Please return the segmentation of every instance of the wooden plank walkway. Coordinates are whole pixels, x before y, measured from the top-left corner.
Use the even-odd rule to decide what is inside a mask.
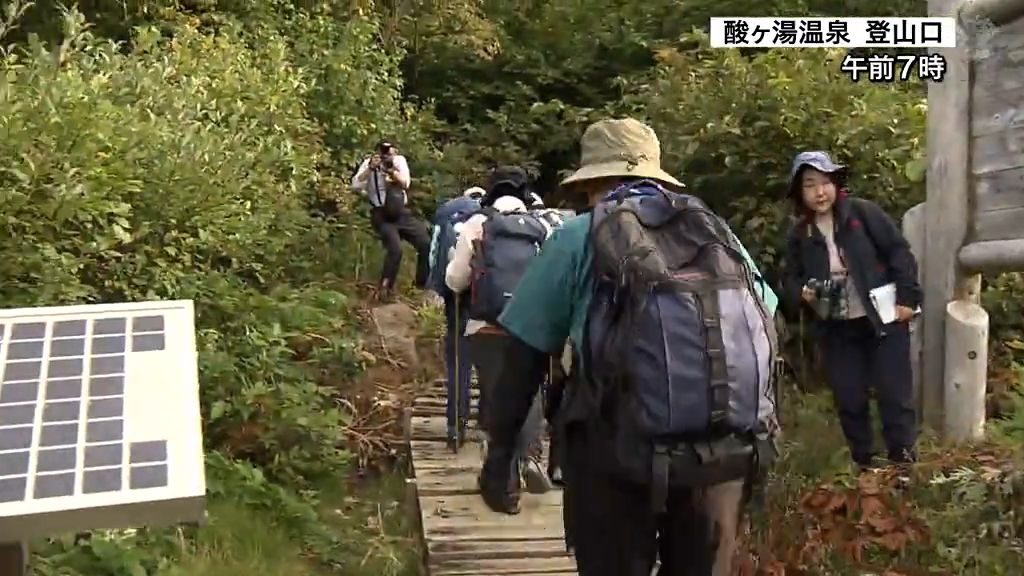
[[[467,440],[458,454],[450,453],[445,442],[446,421],[444,416],[445,402],[444,380],[440,380],[416,399],[413,406],[406,414],[406,427],[412,466],[412,476],[409,480],[409,492],[419,523],[425,550],[424,564],[427,576],[506,576],[523,575],[574,576],[578,574],[573,558],[566,552],[562,516],[562,493],[556,489],[545,495],[523,494],[521,513],[512,516],[491,512],[482,501],[477,486],[477,476],[481,463],[481,443],[475,421],[478,392],[474,388],[471,399],[471,422]]]

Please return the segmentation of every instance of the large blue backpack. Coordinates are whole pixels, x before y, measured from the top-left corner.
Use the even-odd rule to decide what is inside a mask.
[[[589,387],[598,432],[609,442],[605,459],[611,471],[627,481],[653,485],[655,508],[663,506],[668,485],[696,485],[721,482],[749,472],[760,442],[775,433],[774,358],[777,345],[773,317],[757,292],[752,271],[728,225],[695,197],[672,193],[652,181],[621,186],[594,208],[589,235],[596,289],[586,323],[586,340],[582,348],[585,385]],[[716,467],[701,466],[728,453],[733,460]]]
[[[471,267],[469,318],[495,324],[529,265],[539,252],[551,229],[536,215],[525,212],[501,213],[491,207],[484,212],[489,216],[482,226],[482,238],[475,244]]]
[[[429,258],[430,268],[426,287],[438,294],[444,296],[451,292],[447,286],[445,280],[446,269],[449,261],[450,250],[455,246],[458,236],[457,225],[463,223],[481,210],[479,200],[469,197],[461,196],[447,201],[438,208],[434,216]]]

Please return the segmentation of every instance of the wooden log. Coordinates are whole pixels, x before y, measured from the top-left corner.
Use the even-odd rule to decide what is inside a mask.
[[[911,247],[911,250],[918,262],[918,281],[923,282],[922,265],[926,239],[925,220],[925,203],[919,203],[906,212],[902,220],[902,230],[904,235]],[[921,352],[922,348],[921,335],[921,317],[919,316],[910,322],[910,331],[911,363],[913,378],[914,402],[916,417],[920,423],[923,406],[922,401],[922,393]]]
[[[941,48],[933,51],[946,59],[948,72],[942,82],[933,82],[928,85],[927,143],[929,162],[927,177],[928,196],[925,209],[928,242],[924,257],[924,299],[922,325],[922,387],[923,421],[936,430],[942,430],[944,425],[944,369],[946,304],[952,300],[957,278],[957,253],[964,243],[969,227],[970,153],[970,98],[971,86],[969,40],[962,26],[958,26],[957,48]],[[929,15],[935,17],[957,17],[960,6],[960,0],[928,0]]]
[[[428,549],[422,522],[422,514],[419,502],[419,497],[416,480],[412,478],[406,478],[405,491],[406,505],[408,513],[408,519],[417,536],[416,540],[416,544],[419,548],[420,571],[424,574],[428,574]]]
[[[961,265],[966,271],[996,273],[1017,271],[1024,270],[1024,238],[1014,240],[1007,240],[976,242],[971,243],[965,246],[960,250],[958,258]]]
[[[947,336],[945,362],[945,392],[947,403],[944,432],[945,437],[954,442],[977,440],[983,438],[986,412],[986,397],[989,318],[985,309],[972,301],[956,300],[947,305]]]

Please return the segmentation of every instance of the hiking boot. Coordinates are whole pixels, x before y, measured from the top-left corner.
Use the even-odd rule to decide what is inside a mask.
[[[554,486],[564,487],[564,481],[561,467],[553,463],[549,463],[547,474],[551,481]]]
[[[478,485],[483,499],[490,509],[494,511],[511,515],[519,514],[521,510],[517,474],[512,473],[509,467],[505,465],[498,465],[494,462],[489,460],[482,468],[478,477]]]
[[[917,461],[917,457],[913,449],[899,449],[901,450],[891,451],[888,455],[888,459],[891,463],[899,465],[906,465],[915,463]]]
[[[854,454],[853,456],[856,472],[858,475],[870,472],[874,472],[880,469],[880,467],[876,457],[874,454]]]
[[[388,280],[383,280],[380,284],[378,290],[378,300],[382,303],[389,303],[393,301],[394,297],[393,292],[393,288]]]
[[[526,491],[532,494],[545,494],[554,488],[551,480],[548,476],[539,460],[533,457],[526,457],[522,462],[520,471]]]
[[[485,463],[487,458],[488,448],[488,438],[485,432],[480,440],[480,454],[481,464]]]

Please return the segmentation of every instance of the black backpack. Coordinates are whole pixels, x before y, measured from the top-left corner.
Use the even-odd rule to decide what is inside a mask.
[[[654,509],[662,511],[669,486],[703,486],[754,474],[759,444],[768,444],[775,430],[774,359],[777,345],[773,318],[755,288],[753,273],[728,225],[695,197],[671,193],[654,183],[624,185],[594,208],[589,236],[596,288],[587,319],[583,364],[595,411],[590,421],[596,432],[606,440],[608,470],[628,482],[651,485]]]
[[[548,235],[548,228],[533,214],[521,212],[503,214],[489,207],[484,212],[489,218],[484,222],[482,238],[475,243],[474,255],[471,263],[472,271],[470,291],[469,318],[495,324],[530,263],[537,254]]]

